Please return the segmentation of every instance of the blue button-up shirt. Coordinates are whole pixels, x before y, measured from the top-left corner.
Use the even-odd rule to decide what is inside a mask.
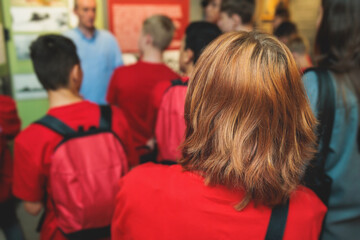
[[[81,32],[79,28],[75,28],[64,33],[64,35],[73,40],[77,48],[77,52],[81,61],[81,65],[84,75],[80,92],[84,98],[93,102],[100,104],[105,104],[106,102],[105,98],[109,82],[114,69],[119,66],[123,65],[122,54],[116,40],[112,34],[104,30],[95,30],[94,34],[92,38],[88,38]]]

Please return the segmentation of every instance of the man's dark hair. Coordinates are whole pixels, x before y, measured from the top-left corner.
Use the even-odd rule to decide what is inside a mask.
[[[247,24],[252,22],[253,16],[255,9],[255,1],[253,0],[223,0],[221,4],[221,9],[220,11],[228,14],[228,16],[233,16],[231,15],[236,14],[240,16],[243,24]]]
[[[193,51],[194,55],[194,64],[195,64],[203,50],[204,50],[206,46],[220,35],[221,35],[221,31],[218,27],[217,25],[208,22],[202,21],[198,21],[200,22],[194,22],[188,25],[186,32],[185,45],[185,49],[190,49]]]
[[[76,52],[76,47],[72,41],[68,38],[63,36],[57,35],[44,35],[39,37],[31,44],[30,49],[30,54],[35,71],[38,78],[43,87],[47,90],[56,90],[63,87],[67,87],[69,82],[69,76],[72,69],[76,64],[80,64],[79,58]]]
[[[210,0],[202,0],[201,2],[201,6],[204,8],[206,8],[210,2]]]
[[[298,34],[298,30],[296,25],[293,23],[288,21],[280,24],[275,30],[274,35],[279,38],[284,37],[289,37],[294,34]]]

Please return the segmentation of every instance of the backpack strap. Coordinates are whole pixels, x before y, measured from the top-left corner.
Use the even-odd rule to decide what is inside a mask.
[[[318,83],[318,99],[317,103],[318,115],[317,117],[319,122],[317,129],[318,138],[317,143],[321,147],[316,154],[311,166],[307,168],[304,178],[304,182],[306,186],[313,190],[326,206],[328,202],[331,192],[332,179],[326,174],[325,167],[325,163],[328,155],[331,150],[330,147],[330,143],[334,124],[336,100],[335,89],[332,79],[329,73],[326,69],[312,68],[305,72],[313,71],[317,75]]]
[[[35,122],[35,124],[39,124],[44,126],[50,129],[63,136],[71,135],[76,133],[77,132],[60,120],[50,115],[47,115]]]
[[[276,206],[272,209],[270,220],[265,238],[265,240],[278,240],[283,239],[283,237],[287,220],[289,205],[289,199],[285,204]]]
[[[101,113],[99,127],[100,129],[111,130],[112,122],[112,114],[111,107],[108,105],[100,105],[100,115]]]
[[[335,114],[335,107],[336,103],[335,96],[335,90],[329,72],[325,70],[318,70],[314,72],[318,75],[319,90],[318,109],[318,114],[319,126],[318,133],[320,134],[322,143],[322,148],[320,152],[321,156],[321,162],[320,167],[321,165],[323,170],[325,167],[325,163],[327,156],[330,151],[330,142],[332,134],[334,122]]]
[[[171,87],[174,86],[180,85],[187,86],[188,84],[188,83],[183,81],[180,79],[174,79],[176,80],[172,80],[171,83]]]

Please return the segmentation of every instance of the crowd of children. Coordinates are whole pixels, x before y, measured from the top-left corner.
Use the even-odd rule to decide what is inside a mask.
[[[20,122],[13,99],[0,95],[0,225],[8,239],[24,239],[15,212],[16,205],[11,194],[23,201],[27,213],[38,215],[44,210],[39,227],[41,240],[90,239],[318,239],[353,239],[360,235],[360,200],[358,174],[360,168],[359,111],[360,87],[358,79],[360,75],[360,2],[353,0],[322,0],[317,29],[314,69],[307,41],[300,35],[296,25],[290,21],[289,11],[282,5],[276,10],[273,35],[257,32],[253,22],[255,0],[203,0],[205,21],[193,22],[187,27],[181,43],[179,62],[181,73],[176,73],[163,63],[163,55],[173,38],[175,27],[171,19],[162,15],[154,15],[144,21],[138,43],[141,58],[136,64],[124,66],[118,57],[109,52],[117,66],[111,75],[105,96],[103,88],[91,83],[92,73],[82,62],[87,53],[77,41],[88,41],[81,28],[92,29],[84,24],[65,36],[48,34],[38,37],[30,46],[30,55],[37,78],[48,94],[49,109],[46,115],[20,132]],[[76,1],[75,9],[85,22],[94,21],[94,12],[81,12],[87,1]],[[110,38],[107,32],[90,31],[90,39],[101,34]],[[9,144],[14,138],[14,161],[10,155]],[[85,78],[89,97],[80,92]],[[313,178],[320,179],[320,185],[314,185]],[[93,102],[103,103],[104,97],[109,105],[99,105]],[[310,169],[319,170],[316,176]]]

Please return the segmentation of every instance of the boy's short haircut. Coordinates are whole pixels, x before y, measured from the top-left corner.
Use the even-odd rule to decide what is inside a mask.
[[[233,16],[231,15],[236,14],[240,16],[243,24],[247,24],[252,22],[255,9],[255,1],[253,0],[223,0],[221,4],[221,9],[220,11],[228,14],[228,16]]]
[[[308,47],[304,39],[300,36],[296,36],[293,38],[291,38],[287,44],[288,47],[292,53],[305,54],[309,53],[308,52]]]
[[[170,44],[173,38],[174,33],[175,31],[175,27],[172,21],[169,17],[162,15],[155,15],[146,19],[143,24],[143,31],[145,34],[149,34],[153,39],[153,45],[158,48],[162,51],[166,49]]]
[[[284,37],[289,37],[295,34],[298,34],[298,30],[296,25],[293,23],[289,21],[288,21],[281,23],[276,29],[274,33],[275,36],[279,38]]]
[[[68,38],[60,35],[51,35],[44,35],[39,37],[31,44],[30,49],[30,54],[35,72],[39,80],[43,87],[47,90],[56,90],[60,88],[67,87],[69,83],[69,76],[72,69],[75,65],[80,64],[80,61],[76,51],[76,47],[72,41]]]
[[[185,49],[190,49],[193,51],[194,55],[194,65],[198,59],[200,55],[207,45],[219,36],[220,36],[222,32],[221,31],[218,27],[217,25],[208,22],[202,21],[198,21],[200,22],[194,22],[188,25],[186,29],[185,44]]]

